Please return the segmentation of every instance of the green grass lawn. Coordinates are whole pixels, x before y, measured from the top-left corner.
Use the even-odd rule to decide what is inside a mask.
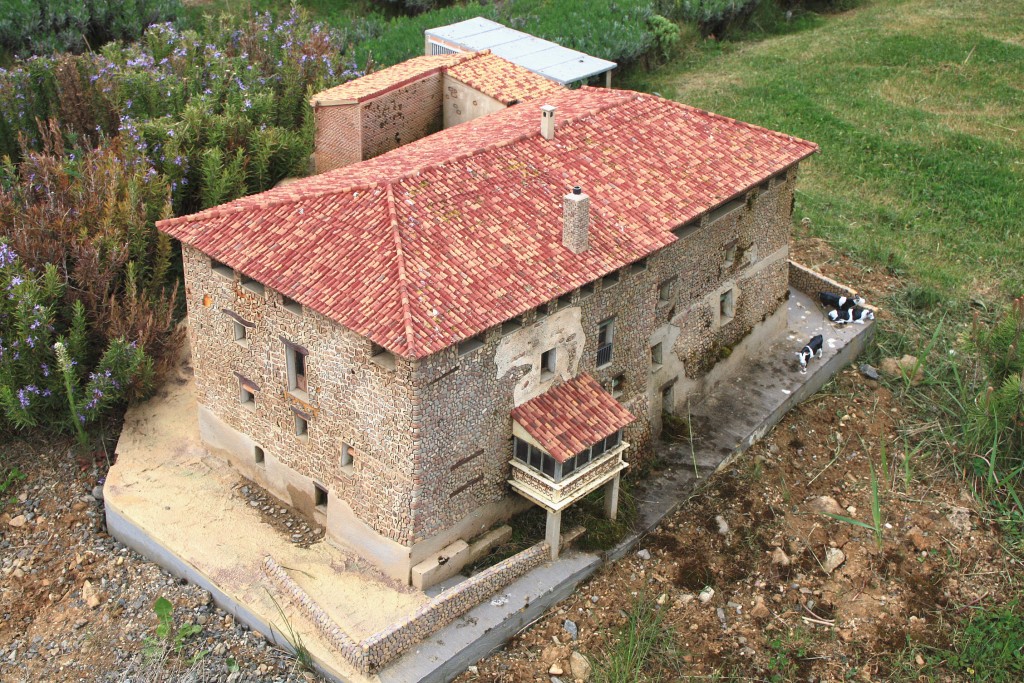
[[[664,96],[816,141],[822,152],[804,165],[795,218],[810,217],[813,232],[863,263],[886,267],[919,289],[964,301],[974,297],[996,303],[1024,293],[1024,5],[1020,0],[908,0],[871,3],[826,20],[804,21],[805,30],[757,41],[706,43],[654,74],[631,73],[618,85],[659,92]]]

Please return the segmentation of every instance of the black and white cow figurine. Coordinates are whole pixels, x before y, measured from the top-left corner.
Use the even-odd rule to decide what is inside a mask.
[[[858,306],[855,306],[845,311],[835,310],[829,311],[828,316],[831,321],[837,324],[845,324],[849,323],[864,324],[869,320],[874,320],[874,313],[869,309]]]
[[[797,355],[799,359],[800,369],[800,373],[806,373],[808,361],[813,357],[821,358],[823,351],[823,338],[820,334],[811,338],[807,345],[805,345]]]
[[[856,306],[861,306],[866,302],[863,298],[857,295],[850,297],[838,295],[831,292],[820,291],[819,298],[823,305],[845,312]]]

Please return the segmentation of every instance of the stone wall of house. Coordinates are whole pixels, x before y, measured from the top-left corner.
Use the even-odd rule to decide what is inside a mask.
[[[736,210],[713,221],[703,218],[677,241],[648,258],[645,266],[622,268],[617,283],[606,277],[589,292],[578,289],[562,302],[552,302],[523,316],[523,327],[503,333],[500,325],[479,336],[481,346],[462,354],[454,347],[417,362],[412,383],[423,408],[420,450],[415,464],[414,537],[418,543],[448,528],[480,506],[508,497],[512,441],[511,408],[578,374],[589,373],[609,389],[614,378],[621,377],[619,401],[639,419],[623,432],[632,447],[623,457],[634,466],[648,460],[651,440],[660,428],[660,388],[682,377],[699,376],[717,360],[719,351],[734,344],[784,303],[788,289],[788,239],[792,195],[797,173],[794,169],[750,192]],[[616,319],[611,363],[597,368],[597,333],[601,321]],[[660,368],[651,367],[651,344],[661,336],[673,340],[662,352],[667,358]],[[732,317],[723,320],[719,306],[722,291],[734,291]],[[540,354],[556,348],[555,372],[542,374]],[[675,277],[668,301],[659,301],[659,284]],[[675,395],[672,410],[685,402],[685,395]],[[664,368],[675,369],[675,375],[665,377]]]
[[[398,358],[394,369],[385,369],[370,360],[370,341],[305,307],[299,314],[285,308],[280,294],[269,289],[257,294],[241,284],[237,273],[228,277],[211,271],[210,259],[192,247],[183,246],[190,337],[198,403],[215,417],[209,420],[203,437],[228,451],[237,469],[329,528],[333,535],[345,539],[344,519],[334,514],[339,509],[347,510],[382,537],[408,546],[412,533],[414,423],[419,417],[413,394],[411,364]],[[307,395],[289,390],[285,340],[309,350],[306,359]],[[255,385],[255,405],[242,405],[240,387],[242,380]],[[331,515],[315,504],[314,483],[326,488]],[[308,417],[308,432],[304,437],[296,435],[295,414]],[[236,341],[234,329],[238,319],[250,324],[244,341]],[[351,448],[352,465],[342,466],[341,456],[345,443]],[[263,463],[256,463],[255,447],[263,449]]]
[[[362,159],[366,160],[441,130],[442,126],[442,74],[438,71],[422,79],[367,100],[361,104],[362,127]]]
[[[855,294],[854,290],[812,270],[794,261],[790,261],[789,268],[789,282],[797,289],[817,299],[820,292],[829,292],[841,296],[851,296]]]
[[[443,127],[448,128],[500,110],[506,107],[501,102],[465,84],[445,73],[443,80]]]
[[[363,157],[362,146],[362,131],[360,107],[358,103],[343,105],[318,106],[314,110],[315,127],[314,148],[314,156],[315,173],[321,173],[361,161]]]

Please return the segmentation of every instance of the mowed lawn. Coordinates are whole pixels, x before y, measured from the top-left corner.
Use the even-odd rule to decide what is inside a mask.
[[[910,0],[895,2],[879,0],[787,35],[699,50],[653,74],[635,74],[618,85],[653,91],[680,101],[816,141],[822,151],[803,167],[794,219],[811,218],[811,231],[864,264],[888,269],[931,300],[953,297],[962,302],[976,297],[996,304],[1024,294],[1024,4],[1019,0]]]

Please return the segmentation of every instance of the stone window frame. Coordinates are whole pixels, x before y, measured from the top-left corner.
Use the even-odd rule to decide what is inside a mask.
[[[256,396],[260,389],[258,385],[244,376],[236,372],[234,374],[239,383],[239,402],[242,407],[248,410],[255,412],[256,408]]]
[[[672,233],[678,240],[688,236],[699,230],[702,224],[700,216],[681,224],[673,229]]]
[[[503,322],[501,326],[501,333],[504,337],[521,329],[525,326],[525,313]]]
[[[293,414],[294,426],[294,436],[304,442],[308,440],[311,416],[292,405],[291,410]]]
[[[395,354],[381,345],[371,341],[369,354],[371,362],[387,370],[393,371],[396,366],[396,359]]]
[[[675,292],[676,285],[679,277],[674,275],[659,282],[657,286],[659,304],[665,304],[670,303],[673,299]]]
[[[285,347],[286,373],[286,385],[289,393],[304,401],[308,401],[308,368],[309,353],[308,349],[285,338],[279,337]],[[301,373],[300,368],[299,359],[301,359]]]
[[[627,267],[627,273],[630,275],[634,275],[647,270],[648,266],[648,260],[646,256],[634,262]]]
[[[552,379],[555,375],[557,367],[557,347],[551,347],[541,353],[539,362],[540,374],[540,379],[546,381]]]
[[[457,351],[459,356],[464,356],[472,353],[482,348],[486,342],[486,332],[483,332],[462,341],[458,343]]]
[[[611,316],[598,322],[597,329],[597,349],[595,361],[595,367],[599,369],[607,367],[613,363],[614,359],[615,323],[617,316]],[[603,363],[601,363],[602,354],[607,355],[607,360]],[[606,337],[602,342],[602,336]]]
[[[738,245],[738,239],[734,238],[724,244],[724,254],[722,268],[727,269],[732,268],[735,264],[739,252]]]
[[[609,380],[607,388],[608,392],[613,398],[618,399],[624,395],[625,391],[625,373],[621,373],[614,376]]]
[[[255,463],[261,467],[265,467],[266,456],[266,452],[262,447],[258,445],[254,445],[254,451],[253,449]]]
[[[291,298],[284,295],[282,295],[282,307],[287,311],[295,315],[302,316],[303,314],[303,305]]]
[[[235,270],[226,264],[211,257],[210,262],[211,271],[215,274],[233,281],[235,276]]]
[[[619,270],[615,270],[605,275],[601,278],[602,288],[601,286],[602,291],[609,289],[619,284],[621,280],[621,274]]]
[[[596,287],[594,282],[590,282],[582,285],[579,289],[579,299],[581,300],[590,296],[594,294]]]
[[[255,324],[245,319],[230,309],[222,308],[221,311],[232,320],[233,339],[235,343],[244,348],[247,348],[249,344],[249,337],[248,332],[250,328],[254,328]]]
[[[576,290],[573,290],[558,297],[555,301],[556,310],[560,310],[566,308],[571,307],[574,303],[575,296],[574,295]]]
[[[662,342],[659,342],[650,347],[650,352],[651,368],[652,372],[661,368],[663,364],[663,346]]]
[[[314,508],[322,512],[326,512],[329,504],[329,492],[326,486],[314,481],[313,483],[314,491]]]
[[[723,327],[735,319],[736,307],[739,291],[735,284],[730,284],[720,288],[715,292],[713,302],[714,318],[716,327]]]
[[[347,442],[342,441],[341,446],[341,452],[339,460],[340,470],[343,474],[351,475],[354,471],[354,453],[355,449]]]
[[[243,288],[259,296],[265,296],[265,289],[264,285],[253,278],[241,273],[240,274],[240,283]]]

